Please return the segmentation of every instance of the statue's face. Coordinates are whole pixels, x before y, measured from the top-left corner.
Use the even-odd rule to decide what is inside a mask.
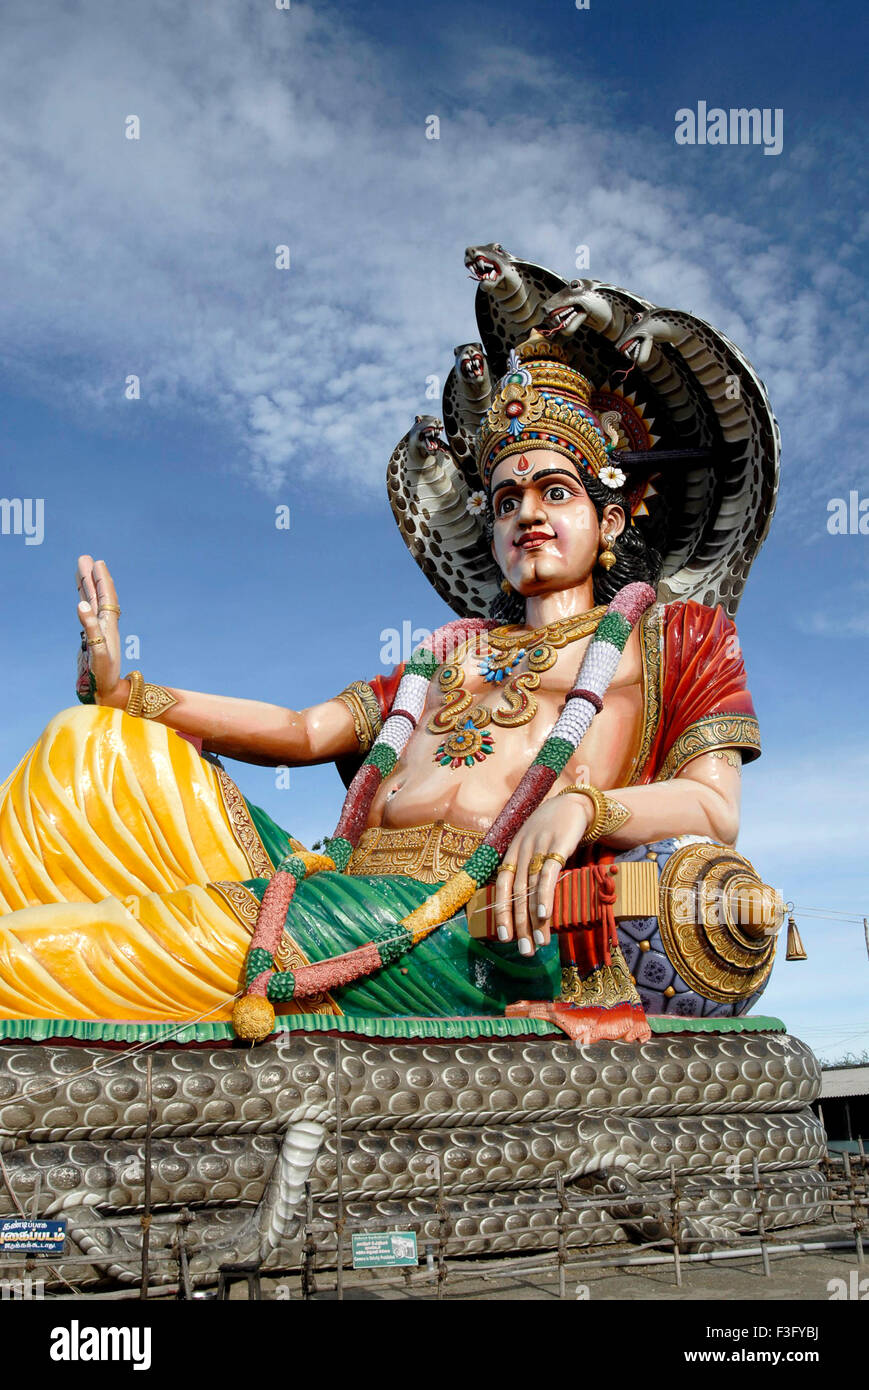
[[[572,587],[588,578],[596,562],[602,531],[616,537],[626,524],[623,511],[615,505],[607,506],[600,521],[576,469],[563,455],[547,449],[530,447],[525,454],[510,456],[496,466],[490,483],[494,521],[493,553],[499,566],[515,590],[526,596]]]

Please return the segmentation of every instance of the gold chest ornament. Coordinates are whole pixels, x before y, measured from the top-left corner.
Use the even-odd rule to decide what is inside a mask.
[[[488,682],[499,685],[524,657],[528,670],[508,676],[501,694],[503,703],[494,709],[475,701],[475,697],[464,689],[465,672],[463,663],[470,642],[456,653],[456,660],[443,666],[436,677],[443,697],[441,706],[430,718],[426,726],[429,732],[445,737],[434,756],[437,762],[455,767],[481,761],[492,748],[492,736],[480,733],[490,722],[505,727],[515,727],[533,720],[539,704],[532,692],[539,688],[541,674],[556,663],[558,652],[569,644],[594,633],[607,609],[602,604],[586,613],[559,620],[530,632],[523,632],[514,625],[492,629],[486,634],[491,653],[479,664]]]

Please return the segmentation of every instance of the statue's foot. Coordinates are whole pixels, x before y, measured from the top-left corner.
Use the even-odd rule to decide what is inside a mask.
[[[609,1008],[575,1005],[565,1001],[521,1000],[505,1007],[506,1017],[524,1017],[540,1019],[551,1023],[562,1029],[573,1041],[584,1044],[601,1040],[648,1041],[653,1034],[641,1008],[631,1004],[619,1004]]]

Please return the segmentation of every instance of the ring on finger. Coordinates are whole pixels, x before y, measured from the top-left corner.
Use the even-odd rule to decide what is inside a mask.
[[[544,856],[545,860],[555,860],[563,867],[566,865],[566,858],[557,852],[551,851]]]
[[[515,875],[517,871],[517,865],[505,862],[501,864],[499,872],[507,872]]]
[[[93,648],[100,645],[106,644],[106,639],[103,637],[99,637],[88,641],[88,647],[92,649]]]
[[[533,855],[529,863],[528,870],[528,876],[538,874],[541,870],[546,860],[547,856],[538,852]]]
[[[104,613],[112,613],[119,616],[121,615],[122,611],[119,606],[110,604],[103,604],[98,609],[98,615],[102,615]]]

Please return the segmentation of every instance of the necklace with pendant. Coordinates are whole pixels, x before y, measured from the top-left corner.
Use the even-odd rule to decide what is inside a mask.
[[[438,671],[438,684],[443,696],[442,704],[426,724],[428,732],[446,736],[434,756],[439,765],[457,768],[483,761],[494,749],[492,734],[480,733],[491,722],[506,727],[516,727],[530,721],[537,712],[538,702],[532,692],[539,687],[541,673],[555,665],[559,649],[594,632],[607,609],[602,604],[586,613],[559,620],[526,633],[514,625],[491,629],[487,635],[490,653],[477,663],[488,684],[503,685],[501,705],[496,710],[474,702],[474,697],[464,689],[464,661],[469,643],[456,653],[453,660]],[[524,673],[510,674],[523,658],[528,662]]]
[[[491,654],[478,662],[478,667],[488,683],[500,684],[525,654],[525,648],[521,647],[512,657],[507,655]]]

